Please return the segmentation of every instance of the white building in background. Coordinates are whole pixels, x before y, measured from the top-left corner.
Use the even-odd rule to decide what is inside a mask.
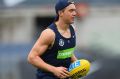
[[[27,7],[27,8],[25,7],[21,8],[23,7],[17,8],[1,9],[0,10],[0,42],[5,43],[29,43],[33,40],[33,36],[35,31],[35,27],[36,28],[34,23],[35,19],[37,16],[40,17],[52,17],[56,14],[55,13],[53,8],[48,6],[49,8],[42,6],[39,6],[35,7],[29,7],[31,8]]]

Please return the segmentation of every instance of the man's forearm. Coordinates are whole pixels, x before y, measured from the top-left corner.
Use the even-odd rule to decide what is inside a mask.
[[[73,62],[77,60],[78,60],[74,54],[73,54],[71,58],[71,62]]]
[[[31,64],[36,67],[42,70],[49,71],[47,72],[52,72],[54,70],[54,66],[50,65],[46,63],[38,56],[35,57],[30,60],[30,62]]]

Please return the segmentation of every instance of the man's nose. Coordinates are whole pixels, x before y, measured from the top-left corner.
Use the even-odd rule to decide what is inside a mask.
[[[77,16],[75,15],[77,14],[75,10],[73,13],[73,16]]]

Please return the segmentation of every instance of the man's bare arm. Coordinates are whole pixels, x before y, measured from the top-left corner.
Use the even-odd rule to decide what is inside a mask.
[[[44,70],[52,72],[52,70],[54,67],[44,62],[40,57],[47,49],[49,45],[53,42],[54,36],[54,32],[53,32],[49,29],[44,30],[41,34],[41,35],[31,50],[28,56],[28,59],[29,63],[30,63],[36,67]]]

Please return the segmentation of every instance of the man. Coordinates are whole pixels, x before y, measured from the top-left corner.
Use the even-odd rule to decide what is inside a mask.
[[[55,8],[57,16],[54,22],[46,29],[42,32],[40,36],[31,50],[28,56],[28,61],[33,65],[38,68],[37,71],[37,79],[55,79],[66,78],[70,77],[70,73],[67,70],[68,66],[69,68],[70,63],[76,61],[77,59],[74,54],[74,50],[76,42],[76,39],[74,30],[71,24],[74,22],[74,18],[76,15],[76,10],[75,6],[73,2],[69,2],[68,0],[60,0],[56,3]]]

